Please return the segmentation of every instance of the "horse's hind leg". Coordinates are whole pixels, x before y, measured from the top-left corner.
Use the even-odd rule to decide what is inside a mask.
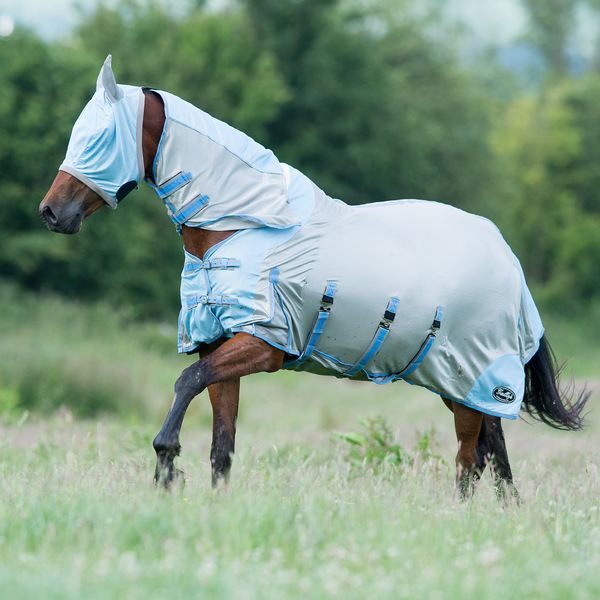
[[[451,409],[454,415],[455,427],[458,444],[458,452],[456,458],[456,478],[457,490],[462,500],[472,496],[475,487],[485,466],[482,456],[478,452],[479,442],[483,419],[482,413],[456,402],[451,402]],[[449,406],[448,401],[444,399],[445,403]]]
[[[518,492],[513,483],[513,479],[500,418],[489,415],[484,415],[482,427],[482,433],[485,440],[480,440],[481,445],[477,447],[479,452],[485,451],[486,460],[491,463],[491,468],[497,495],[500,500],[505,500],[507,491],[518,501],[519,497]]]

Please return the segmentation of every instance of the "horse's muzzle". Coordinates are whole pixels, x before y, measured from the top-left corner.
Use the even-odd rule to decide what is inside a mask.
[[[66,234],[73,234],[79,232],[83,219],[83,214],[81,210],[71,211],[62,211],[58,215],[48,204],[40,208],[39,215],[50,231]]]

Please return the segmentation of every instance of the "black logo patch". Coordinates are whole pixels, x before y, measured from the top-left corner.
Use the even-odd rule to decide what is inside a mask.
[[[493,389],[492,396],[493,394],[494,399],[502,403],[511,403],[515,401],[516,395],[514,391],[508,387],[504,386],[499,386]]]

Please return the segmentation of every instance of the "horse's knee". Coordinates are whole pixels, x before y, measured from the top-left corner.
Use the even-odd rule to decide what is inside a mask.
[[[205,370],[202,365],[202,361],[198,361],[183,370],[181,374],[176,381],[174,386],[174,390],[176,397],[190,394],[194,396],[200,393],[207,385]]]

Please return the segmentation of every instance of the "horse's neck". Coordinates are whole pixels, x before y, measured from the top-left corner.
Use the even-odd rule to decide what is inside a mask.
[[[159,94],[150,90],[144,90],[145,101],[144,108],[142,143],[146,179],[153,181],[152,167],[164,126],[165,120],[164,104]],[[185,250],[201,259],[209,248],[233,234],[235,231],[213,231],[184,226],[182,228],[182,236]]]
[[[206,252],[213,246],[235,233],[235,230],[223,231],[212,231],[183,225],[181,233],[186,251],[199,258],[203,258]]]
[[[150,181],[153,181],[153,164],[154,160],[165,123],[165,114],[163,101],[159,94],[150,90],[144,89],[144,108],[142,138],[142,149],[145,173],[145,178]]]

